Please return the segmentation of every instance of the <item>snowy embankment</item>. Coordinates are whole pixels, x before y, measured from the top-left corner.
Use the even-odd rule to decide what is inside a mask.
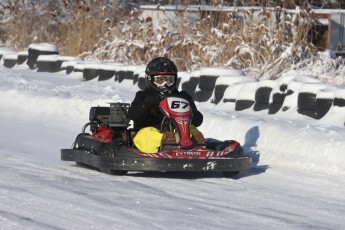
[[[322,83],[311,75],[292,72],[275,81],[269,80],[260,80],[246,77],[244,71],[215,68],[206,68],[199,71],[187,72],[181,72],[179,76],[179,89],[187,91],[194,97],[200,109],[205,115],[205,121],[200,128],[206,136],[219,139],[234,139],[239,141],[244,147],[247,153],[257,160],[256,151],[264,149],[275,154],[268,156],[278,164],[291,165],[308,170],[344,175],[345,169],[342,164],[345,159],[345,149],[343,128],[345,119],[345,107],[336,105],[336,101],[345,101],[345,89]],[[14,71],[14,76],[7,76],[7,84],[13,86],[12,90],[5,92],[3,104],[7,114],[17,110],[17,116],[28,116],[38,118],[43,121],[52,117],[64,123],[70,124],[79,130],[87,120],[89,108],[96,105],[105,105],[110,102],[118,101],[130,103],[136,91],[143,87],[144,66],[128,66],[117,63],[107,63],[85,62],[76,58],[59,56],[57,47],[44,43],[42,44],[32,44],[29,48],[28,64],[33,70],[28,70],[26,64],[10,66],[19,71]],[[14,56],[13,51],[3,49],[4,56],[3,60],[4,66],[8,58]],[[105,77],[106,71],[110,77]],[[57,70],[57,62],[60,66]],[[50,74],[52,77],[46,80]]]
[[[238,140],[244,147],[247,154],[253,157],[253,166],[234,179],[226,179],[215,173],[177,174],[132,172],[122,177],[106,175],[86,168],[78,167],[72,162],[60,162],[60,148],[69,148],[74,139],[88,119],[90,106],[105,105],[109,102],[131,102],[139,87],[126,79],[98,81],[97,80],[83,81],[83,72],[72,72],[67,75],[65,71],[50,73],[31,70],[25,65],[18,65],[13,68],[5,68],[0,60],[1,135],[0,144],[1,167],[0,172],[0,226],[4,229],[226,229],[261,229],[341,229],[345,223],[344,176],[345,145],[344,114],[341,107],[332,106],[323,118],[315,119],[297,112],[296,92],[286,96],[281,108],[275,114],[269,114],[267,109],[255,111],[253,105],[240,111],[235,109],[247,105],[254,95],[250,93],[251,85],[241,93],[242,105],[231,102],[231,91],[226,89],[223,94],[230,102],[211,103],[212,98],[196,104],[204,115],[204,122],[200,128],[207,137]],[[301,79],[286,84],[290,90],[296,89]],[[195,91],[209,91],[206,86],[197,87]],[[234,84],[227,88],[235,92],[236,88]],[[268,87],[271,83],[267,82],[262,84]],[[280,92],[276,87],[271,92]],[[180,73],[187,78],[186,73]]]

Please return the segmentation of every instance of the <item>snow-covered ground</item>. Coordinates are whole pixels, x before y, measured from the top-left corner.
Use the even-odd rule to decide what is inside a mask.
[[[345,225],[345,180],[345,128],[330,119],[315,120],[292,111],[267,116],[267,111],[255,112],[248,110],[241,112],[235,112],[227,108],[225,104],[215,106],[208,103],[197,103],[205,118],[201,129],[207,137],[238,140],[253,159],[252,167],[234,179],[223,178],[219,173],[201,173],[179,174],[158,172],[154,173],[131,172],[125,176],[112,176],[78,166],[74,163],[60,161],[60,149],[70,147],[75,138],[88,118],[89,108],[96,105],[106,105],[110,102],[131,102],[137,89],[125,83],[116,83],[112,80],[100,82],[94,81],[81,81],[81,73],[38,73],[29,69],[25,65],[6,70],[0,61],[0,128],[0,229],[342,229]],[[345,114],[338,114],[345,119]]]

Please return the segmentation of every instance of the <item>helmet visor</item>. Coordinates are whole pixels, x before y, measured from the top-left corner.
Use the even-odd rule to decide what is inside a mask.
[[[163,87],[165,85],[169,86],[168,87],[172,86],[175,82],[175,75],[157,75],[155,76],[154,77],[154,84],[158,87]]]

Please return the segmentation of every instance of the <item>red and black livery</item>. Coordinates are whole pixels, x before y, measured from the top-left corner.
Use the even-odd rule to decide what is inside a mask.
[[[220,141],[213,139],[206,139],[204,144],[194,144],[190,137],[190,122],[193,115],[188,100],[177,97],[168,97],[160,102],[160,107],[166,118],[162,124],[162,129],[173,129],[177,134],[177,144],[161,145],[158,153],[143,153],[134,146],[132,138],[134,136],[132,129],[128,128],[130,122],[127,113],[130,104],[124,103],[111,103],[109,107],[92,107],[90,110],[89,122],[85,125],[82,132],[76,138],[71,149],[61,149],[61,160],[66,161],[72,161],[93,167],[100,171],[112,174],[124,175],[129,171],[215,171],[222,172],[224,176],[232,176],[237,175],[240,171],[248,169],[251,164],[251,158],[245,155],[241,145],[237,142],[232,140]],[[90,133],[85,132],[88,126],[90,126]]]

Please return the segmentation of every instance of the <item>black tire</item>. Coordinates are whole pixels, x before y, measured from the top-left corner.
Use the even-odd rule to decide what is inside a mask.
[[[17,60],[13,59],[6,59],[5,57],[3,64],[6,68],[12,68],[17,64]]]
[[[76,162],[76,165],[79,166],[84,167],[86,167],[89,166],[81,162]]]
[[[182,91],[195,91],[197,86],[199,82],[199,77],[190,77],[189,81],[184,82],[181,87],[182,89]]]
[[[282,104],[280,103],[270,103],[268,106],[268,114],[274,114],[278,112],[282,107]]]
[[[107,70],[101,69],[99,70],[99,74],[98,81],[100,81],[109,80],[114,77],[115,74],[115,70]]]
[[[133,70],[128,70],[127,72],[126,70],[125,77],[124,79],[133,80],[134,72]]]
[[[66,73],[67,75],[73,72],[74,72],[74,66],[67,66],[66,69]]]
[[[138,87],[142,90],[143,90],[147,87],[146,86],[145,78],[141,78],[141,76],[138,80]]]
[[[98,77],[99,75],[99,71],[98,69],[94,69],[84,68],[83,73],[83,80],[87,80],[86,81],[94,79]]]
[[[135,85],[138,81],[139,77],[139,73],[137,73],[133,75],[133,85]]]
[[[248,109],[256,102],[249,100],[236,100],[235,107],[235,111],[239,111],[247,109]]]
[[[57,60],[55,63],[55,71],[58,72],[62,70],[61,68],[62,64],[64,61],[65,60]]]
[[[303,92],[298,94],[298,108],[301,109],[315,110],[316,106],[316,94],[307,92]]]
[[[115,170],[104,168],[100,168],[102,169],[97,170],[103,173],[105,173],[111,175],[115,175],[122,176],[127,174],[129,172],[125,170]]]
[[[56,61],[37,61],[37,72],[47,72],[52,73],[57,72],[56,63]]]
[[[117,81],[121,83],[126,77],[126,71],[122,70],[117,70],[119,71],[115,71],[115,81]]]
[[[323,117],[330,109],[332,105],[333,101],[333,99],[317,98],[316,101],[316,107],[315,112],[316,110],[317,119],[319,119]]]
[[[282,93],[274,93],[272,96],[272,101],[268,106],[268,114],[274,114],[278,112],[281,109],[284,102],[285,98],[286,95]]]
[[[286,95],[282,93],[276,93],[272,95],[272,103],[279,104],[283,104]]]
[[[216,85],[214,89],[214,100],[213,98],[212,103],[217,104],[221,101],[224,95],[225,90],[227,89],[229,85]]]
[[[345,99],[344,98],[340,98],[336,97],[335,99],[334,97],[333,106],[344,107],[345,107]]]
[[[268,103],[255,102],[253,109],[255,111],[261,111],[267,109],[268,109],[269,106]]]
[[[261,103],[266,104],[268,105],[271,92],[272,92],[272,88],[268,87],[261,87],[257,89],[255,93],[255,101]]]
[[[201,76],[200,77],[199,83],[199,87],[201,90],[212,91],[213,91],[218,76],[211,76],[203,75]]]
[[[279,88],[281,92],[285,92],[287,89],[287,84],[282,84],[282,86],[281,84]]]
[[[28,65],[31,70],[32,68],[32,70],[37,68],[37,60],[39,55],[47,55],[60,54],[57,52],[43,51],[29,48],[28,53],[27,65]]]
[[[25,63],[27,61],[28,55],[29,54],[18,54],[17,64],[19,65]]]
[[[231,178],[236,176],[241,172],[239,171],[223,171],[222,174],[224,177]]]
[[[198,102],[205,102],[209,100],[211,98],[213,91],[201,90],[200,91],[196,91],[195,93],[195,97],[194,100]]]
[[[234,99],[224,98],[223,101],[223,103],[236,103],[236,100]]]
[[[116,175],[121,176],[125,175],[129,172],[128,171],[124,170],[112,170],[112,175]]]
[[[308,116],[312,118],[317,118],[316,111],[316,94],[310,93],[308,92],[298,93],[298,108],[297,110],[300,114]]]
[[[255,93],[255,101],[254,108],[253,106],[254,111],[259,111],[263,110],[268,109],[269,105],[269,101],[271,92],[272,92],[272,88],[268,87],[261,87],[257,89]]]

